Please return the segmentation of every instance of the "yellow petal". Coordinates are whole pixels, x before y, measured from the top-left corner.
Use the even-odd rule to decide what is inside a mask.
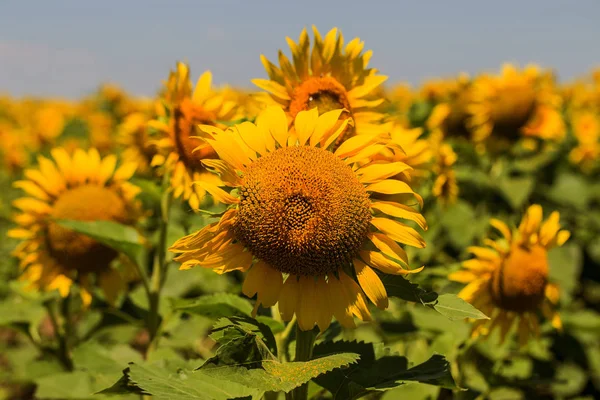
[[[345,291],[339,279],[334,276],[328,276],[329,297],[331,301],[331,309],[334,316],[343,327],[350,328],[357,327],[355,325],[350,307],[349,301],[347,301]],[[342,271],[340,275],[344,274]]]
[[[499,258],[499,254],[494,250],[482,247],[473,246],[469,246],[468,248],[467,246],[467,251],[472,254],[476,257],[481,260],[485,260],[492,261],[496,260]]]
[[[258,293],[257,299],[257,303],[265,307],[271,307],[277,303],[283,284],[283,278],[281,273],[271,267],[263,261],[258,261],[248,272],[243,284],[242,291],[246,296],[251,297]]]
[[[374,245],[384,254],[389,257],[400,261],[406,266],[408,266],[408,257],[405,250],[400,247],[396,242],[391,239],[386,235],[382,233],[370,232],[369,234],[369,238]]]
[[[362,259],[366,264],[383,272],[389,274],[396,275],[400,275],[416,273],[420,272],[424,268],[422,267],[410,270],[405,268],[400,264],[386,257],[382,253],[375,251],[361,251],[359,254]]]
[[[380,211],[388,215],[399,218],[406,219],[413,221],[423,230],[427,230],[427,224],[424,217],[418,212],[412,208],[408,206],[398,203],[394,202],[378,201],[374,201],[371,203],[371,207]]]
[[[192,100],[196,103],[201,103],[209,97],[211,91],[212,75],[211,71],[205,71],[199,78],[193,93]]]
[[[374,143],[379,140],[379,135],[371,135],[365,134],[355,136],[348,139],[343,142],[334,153],[338,157],[343,159],[351,156],[355,154],[364,148]]]
[[[495,228],[505,237],[508,242],[511,242],[512,238],[512,235],[510,230],[506,224],[504,222],[494,218],[490,219],[490,224]]]
[[[279,309],[281,316],[284,321],[290,321],[293,317],[297,309],[298,303],[300,296],[300,285],[296,276],[290,274],[283,285],[280,295],[279,304]]]
[[[330,325],[333,314],[331,305],[330,292],[328,284],[323,277],[318,277],[316,281],[316,290],[314,294],[317,301],[318,307],[317,324],[321,332],[325,332]]]
[[[281,85],[276,82],[270,80],[260,79],[253,79],[252,82],[253,83],[260,88],[270,93],[276,97],[283,100],[291,100],[291,99],[285,87]]]
[[[225,204],[237,204],[239,201],[239,199],[231,195],[224,190],[213,184],[201,180],[193,183],[205,190],[212,195],[214,199]]]
[[[345,299],[350,306],[350,311],[357,317],[363,321],[371,321],[371,315],[366,303],[364,295],[359,285],[350,277],[345,272],[341,271],[339,272],[340,282],[345,294]]]
[[[257,126],[250,122],[243,122],[243,123],[236,125],[235,128],[246,145],[257,153],[263,155],[267,152],[266,145],[264,140],[264,136],[260,130]]]
[[[368,266],[362,262],[355,259],[353,262],[359,284],[369,299],[380,309],[386,309],[389,303],[386,290],[376,273]]]
[[[319,309],[318,299],[316,295],[317,288],[315,278],[311,276],[300,278],[300,297],[297,306],[296,314],[299,328],[304,331],[312,330],[318,319]]]
[[[394,162],[392,163],[372,164],[362,168],[357,171],[360,183],[367,183],[378,182],[396,175],[408,170],[412,170],[412,168],[406,164],[402,162]]]
[[[371,192],[375,192],[385,194],[408,194],[413,193],[412,188],[406,183],[402,181],[391,179],[387,179],[368,185],[365,189],[366,191]]]
[[[295,132],[298,137],[298,145],[303,147],[312,135],[316,127],[319,116],[317,108],[316,107],[312,109],[307,111],[302,111],[298,113],[294,121]]]
[[[317,144],[320,143],[323,138],[328,136],[334,128],[338,122],[339,117],[343,110],[334,110],[324,113],[318,117],[317,123],[311,136],[310,137],[310,145],[315,148]]]
[[[137,163],[133,162],[127,162],[122,165],[118,168],[113,176],[113,181],[127,180],[131,178],[135,172],[137,168]]]
[[[387,80],[387,76],[379,75],[371,75],[366,77],[363,84],[359,86],[355,87],[347,93],[349,99],[356,99],[361,98],[367,95],[380,85]]]
[[[416,230],[402,223],[386,218],[375,217],[377,218],[372,218],[371,223],[379,230],[387,235],[393,240],[397,242],[402,243],[419,248],[424,248],[426,244],[422,237],[418,233]]]
[[[286,115],[282,108],[277,106],[269,106],[258,114],[256,121],[256,125],[261,128],[266,132],[278,143],[280,147],[286,147],[288,136],[288,124]],[[267,143],[267,147],[271,151],[273,151],[275,147],[271,141],[271,144]]]

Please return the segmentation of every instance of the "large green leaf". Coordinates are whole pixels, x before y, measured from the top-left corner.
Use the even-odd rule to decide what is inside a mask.
[[[318,356],[328,354],[333,350],[336,351],[357,352],[361,357],[360,361],[346,369],[333,371],[314,379],[317,383],[330,391],[335,399],[357,399],[375,391],[386,391],[399,386],[408,381],[414,381],[451,388],[456,387],[450,372],[448,361],[442,355],[435,355],[425,362],[410,368],[407,359],[402,356],[386,354],[389,352],[377,352],[371,343],[343,342],[327,342],[321,343],[315,347],[314,354]],[[377,353],[384,355],[376,358]]]
[[[535,180],[533,176],[525,175],[524,176],[514,177],[510,177],[506,176],[498,180],[496,184],[500,192],[514,210],[518,210],[524,205],[532,192],[535,185]]]
[[[149,365],[130,364],[127,374],[130,385],[135,385],[158,400],[223,400],[235,398],[260,398],[263,392],[259,389],[247,387],[232,380],[220,379],[214,376],[208,375],[200,371],[193,371],[190,363],[172,362],[165,362]]]
[[[399,298],[407,301],[425,304],[435,302],[438,296],[437,293],[427,291],[419,287],[419,285],[412,283],[405,278],[399,275],[380,274],[380,278],[386,289],[388,296],[398,297]]]
[[[139,364],[131,363],[122,378],[109,388],[102,391],[103,394],[143,393],[150,394],[158,399],[171,400],[177,399],[190,400],[202,400],[206,399],[217,400],[251,396],[258,399],[266,391],[283,391],[288,392],[318,376],[338,368],[347,366],[358,361],[359,355],[346,353],[332,355],[305,362],[282,363],[273,359],[264,361],[258,365],[242,362],[225,365],[205,364],[199,369],[193,372],[194,362],[172,361],[164,361],[152,364]]]
[[[272,330],[272,326],[276,326],[277,322],[266,318],[261,318],[262,321],[269,321],[269,325],[255,319],[248,317],[234,317],[222,318],[214,324],[210,337],[221,345],[225,345],[232,340],[252,335],[263,341],[266,346],[273,354],[277,354],[277,350],[275,338]],[[281,326],[277,328],[280,330]]]
[[[453,294],[445,294],[438,296],[437,301],[432,307],[441,314],[452,320],[462,320],[466,318],[481,319],[489,319],[487,316],[470,304],[457,296]]]
[[[89,221],[67,220],[55,220],[55,222],[64,227],[88,236],[109,247],[128,256],[133,261],[138,263],[143,250],[144,239],[137,230],[132,227],[124,225],[111,221]]]
[[[298,362],[282,363],[276,360],[266,360],[261,363],[261,368],[249,368],[242,364],[217,367],[213,366],[203,367],[199,370],[207,375],[220,379],[236,382],[265,391],[281,391],[288,392],[302,385],[319,376],[331,371],[348,366],[358,361],[360,355],[353,353],[340,353],[319,358],[306,362]]]

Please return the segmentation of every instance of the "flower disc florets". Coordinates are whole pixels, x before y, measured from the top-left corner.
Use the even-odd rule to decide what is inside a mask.
[[[235,225],[235,236],[257,257],[282,272],[303,276],[316,275],[320,276],[338,271],[341,267],[348,265],[361,247],[366,237],[371,219],[369,196],[351,168],[330,152],[322,149],[310,147],[290,147],[277,150],[255,161],[244,174],[237,219]]]

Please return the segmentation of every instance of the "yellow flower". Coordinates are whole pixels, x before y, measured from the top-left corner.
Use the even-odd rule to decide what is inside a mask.
[[[64,148],[56,148],[51,151],[53,160],[40,156],[38,169],[25,170],[25,180],[15,182],[14,186],[23,190],[28,196],[15,200],[14,206],[21,211],[15,218],[18,228],[9,231],[9,236],[23,240],[13,252],[20,260],[22,279],[30,282],[30,288],[42,290],[58,290],[63,297],[68,294],[73,283],[77,282],[81,287],[81,295],[85,305],[90,303],[91,278],[95,276],[108,301],[114,301],[125,285],[123,273],[111,267],[111,263],[117,256],[116,252],[84,235],[73,232],[55,223],[54,219],[65,219],[85,221],[107,220],[128,224],[133,223],[138,213],[137,203],[133,200],[140,189],[127,181],[135,171],[135,164],[124,164],[115,170],[117,159],[113,154],[101,159],[96,148],[86,152],[80,149],[71,157]]]
[[[320,114],[337,109],[345,109],[340,118],[353,118],[354,126],[348,126],[349,131],[340,137],[339,141],[354,134],[386,133],[391,127],[380,122],[384,115],[375,110],[385,100],[380,97],[373,98],[373,91],[388,78],[377,74],[377,70],[366,68],[373,52],[369,51],[363,53],[364,43],[357,37],[344,46],[343,38],[336,28],[328,32],[323,39],[317,29],[313,26],[314,42],[312,48],[306,29],[303,30],[297,43],[290,38],[286,38],[288,44],[291,48],[293,63],[279,50],[279,68],[270,62],[265,56],[261,55],[262,62],[270,79],[254,79],[253,83],[271,94],[272,99],[282,106],[287,113],[288,121],[293,120],[299,112],[308,110],[316,107]]]
[[[471,138],[471,133],[468,127],[469,114],[467,110],[472,98],[471,81],[467,74],[463,74],[453,80],[447,80],[444,87],[443,96],[439,93],[436,99],[438,103],[433,109],[427,120],[427,127],[431,131],[445,137],[458,137]]]
[[[540,72],[536,66],[528,66],[522,71],[507,63],[502,69],[500,76],[483,75],[474,80],[472,88],[472,96],[468,111],[471,115],[470,128],[473,132],[473,141],[480,143],[492,135],[496,139],[507,141],[515,141],[523,135],[537,137],[542,139],[559,140],[564,137],[565,129],[559,112],[560,98],[554,91],[552,77],[545,73]]]
[[[573,133],[579,144],[569,153],[569,158],[571,162],[581,167],[584,171],[591,170],[595,164],[600,158],[600,118],[595,112],[588,110],[575,112],[571,121]]]
[[[423,128],[406,128],[400,121],[394,121],[393,126],[389,134],[389,141],[385,144],[373,145],[370,148],[373,153],[372,159],[375,160],[383,159],[389,162],[402,162],[410,166],[412,169],[407,171],[412,179],[413,184],[417,184],[419,179],[425,178],[430,173],[432,157],[433,155],[429,141],[423,138]],[[407,180],[407,177],[401,177],[404,173],[397,177],[403,180]]]
[[[355,327],[353,315],[365,321],[371,319],[364,296],[384,310],[388,305],[387,293],[374,268],[389,274],[407,274],[421,271],[408,269],[407,255],[398,243],[419,247],[425,247],[424,241],[416,230],[393,218],[408,219],[426,230],[426,222],[418,211],[401,203],[416,198],[421,204],[422,200],[405,182],[389,178],[411,168],[404,163],[381,161],[364,163],[371,153],[371,147],[386,141],[379,133],[356,136],[343,142],[333,153],[330,149],[352,120],[338,120],[343,110],[333,110],[320,115],[316,108],[298,113],[289,132],[286,115],[281,107],[268,107],[258,116],[256,124],[245,122],[225,131],[209,126],[201,127],[213,136],[208,140],[221,160],[205,160],[206,164],[219,174],[226,188],[236,188],[231,192],[202,181],[195,183],[212,194],[216,199],[231,206],[220,219],[199,231],[178,240],[169,250],[180,254],[174,259],[182,264],[180,269],[187,269],[198,265],[221,274],[235,270],[247,272],[242,292],[248,296],[257,295],[255,314],[258,306],[270,307],[278,303],[282,318],[289,322],[295,313],[301,330],[311,330],[315,324],[324,332],[334,316],[344,327]]]
[[[16,128],[11,124],[0,120],[0,157],[5,168],[12,174],[18,174],[28,164],[30,156],[29,154],[30,144],[26,135],[22,130]]]
[[[212,74],[208,71],[201,75],[193,92],[187,64],[179,62],[176,71],[172,71],[166,84],[163,105],[158,109],[159,118],[149,122],[149,126],[157,130],[163,137],[153,142],[158,148],[158,153],[153,157],[152,166],[164,166],[170,174],[170,184],[175,198],[183,197],[193,209],[198,209],[205,192],[200,186],[191,184],[195,181],[208,180],[218,184],[218,176],[208,173],[202,163],[202,159],[214,157],[214,150],[200,137],[196,127],[199,123],[223,127],[221,122],[237,120],[235,103],[224,99],[222,95],[215,94],[211,89]]]
[[[468,284],[458,295],[475,306],[492,319],[476,321],[472,335],[486,335],[499,328],[502,342],[516,321],[518,325],[519,342],[524,345],[532,333],[539,335],[538,311],[542,312],[558,330],[562,325],[554,306],[558,301],[559,288],[548,282],[548,266],[547,251],[556,246],[562,246],[570,236],[568,231],[560,230],[559,213],[554,211],[547,220],[542,221],[542,208],[538,205],[532,205],[528,209],[517,230],[511,231],[505,223],[496,219],[491,220],[490,224],[501,233],[503,238],[496,240],[485,239],[486,247],[470,247],[469,251],[476,257],[463,263],[463,269],[448,276],[452,280]]]
[[[455,173],[453,166],[457,159],[457,155],[452,149],[450,145],[444,143],[438,146],[437,145],[436,157],[436,161],[433,168],[436,177],[433,184],[432,193],[442,205],[454,204],[458,197],[459,189]]]
[[[156,154],[156,148],[150,144],[151,138],[148,131],[148,122],[151,118],[143,112],[136,112],[127,116],[123,122],[118,126],[117,131],[118,136],[117,141],[124,148],[121,155],[124,162],[133,162],[137,164],[138,168],[137,172],[144,174],[150,172],[150,164],[153,158]]]

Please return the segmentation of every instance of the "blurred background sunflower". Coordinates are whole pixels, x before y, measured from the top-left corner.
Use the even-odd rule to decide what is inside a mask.
[[[20,259],[21,279],[27,282],[30,289],[45,291],[57,290],[65,298],[75,283],[79,285],[81,297],[85,305],[90,305],[92,289],[95,283],[102,289],[107,300],[113,303],[127,282],[127,273],[112,267],[111,262],[119,255],[116,251],[97,242],[85,235],[74,232],[60,225],[59,220],[98,221],[111,221],[130,225],[135,223],[139,213],[139,205],[134,200],[140,189],[128,182],[135,171],[136,164],[128,163],[116,168],[117,158],[113,154],[101,159],[97,150],[91,148],[88,152],[78,149],[72,157],[62,147],[51,150],[52,158],[38,157],[39,168],[25,170],[25,179],[14,183],[15,187],[24,191],[27,196],[14,201],[14,206],[21,211],[13,218],[19,227],[9,231],[8,235],[21,241],[13,253]]]

